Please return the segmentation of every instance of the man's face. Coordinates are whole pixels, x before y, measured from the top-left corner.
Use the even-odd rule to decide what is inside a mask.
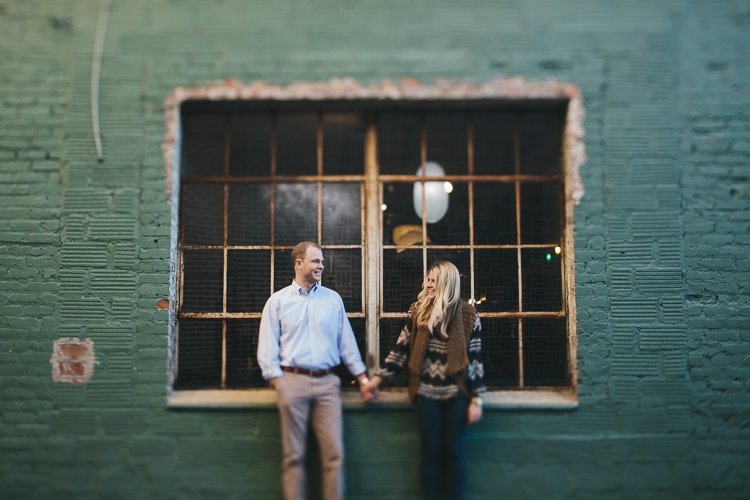
[[[310,246],[305,251],[304,260],[297,260],[295,266],[296,276],[300,285],[308,285],[321,280],[323,270],[324,270],[322,251],[316,247]],[[303,283],[299,281],[305,281]]]

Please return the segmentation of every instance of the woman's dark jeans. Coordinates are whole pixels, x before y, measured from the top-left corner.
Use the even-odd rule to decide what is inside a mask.
[[[421,446],[421,479],[422,489],[425,500],[437,500],[441,498],[452,500],[459,500],[463,489],[464,477],[463,446],[469,400],[463,397],[455,397],[446,401],[439,401],[417,396],[414,403],[418,421]]]

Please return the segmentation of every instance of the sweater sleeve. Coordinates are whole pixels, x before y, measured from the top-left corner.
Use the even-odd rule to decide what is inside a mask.
[[[484,378],[484,370],[481,358],[481,322],[478,313],[475,317],[474,327],[472,331],[468,353],[468,362],[467,376],[469,389],[472,397],[480,395],[485,391]]]
[[[374,375],[379,376],[385,380],[389,379],[402,372],[408,361],[412,331],[411,311],[410,312],[401,331],[396,344],[386,358],[382,367]]]

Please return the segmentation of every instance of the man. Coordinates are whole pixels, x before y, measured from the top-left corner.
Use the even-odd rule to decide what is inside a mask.
[[[319,284],[324,268],[322,250],[316,243],[300,242],[293,250],[291,257],[296,272],[293,284],[271,295],[264,308],[260,326],[258,346],[258,361],[264,377],[277,392],[280,417],[283,449],[282,478],[283,493],[286,500],[300,500],[305,498],[305,476],[304,465],[306,434],[309,419],[317,438],[321,454],[323,499],[336,500],[343,497],[343,451],[340,379],[331,372],[342,359],[361,386],[368,382],[358,348],[341,299],[337,293]],[[370,394],[363,393],[363,400],[371,400]]]

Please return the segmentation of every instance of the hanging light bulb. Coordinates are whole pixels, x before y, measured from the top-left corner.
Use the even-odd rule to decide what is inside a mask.
[[[435,223],[442,219],[448,211],[449,201],[447,182],[431,181],[429,182],[424,182],[426,219],[426,223]],[[419,181],[414,183],[413,196],[414,209],[418,217],[422,218],[422,203],[423,183]],[[427,162],[425,165],[425,177],[437,177],[446,175],[443,168],[435,162]],[[417,177],[422,175],[422,166],[416,172]]]

